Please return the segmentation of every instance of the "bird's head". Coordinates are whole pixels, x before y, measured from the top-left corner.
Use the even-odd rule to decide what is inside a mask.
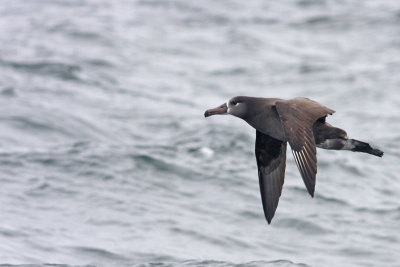
[[[215,108],[209,109],[205,111],[204,116],[207,117],[214,115],[227,115],[227,114],[242,118],[246,115],[248,109],[247,104],[246,97],[238,96],[230,99],[225,103]]]

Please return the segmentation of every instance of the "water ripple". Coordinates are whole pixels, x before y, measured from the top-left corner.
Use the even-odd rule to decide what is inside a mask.
[[[0,6],[0,166],[0,264],[31,264],[26,266],[344,266],[394,266],[398,259],[398,222],[400,218],[399,186],[400,112],[399,5],[397,1],[330,1],[322,0],[268,1],[258,0],[247,2],[236,0],[221,1],[139,0],[135,1],[49,0],[36,1],[14,0]],[[318,150],[317,192],[314,200],[309,197],[290,153],[288,157],[284,190],[272,225],[266,223],[261,205],[254,149],[255,130],[244,122],[231,116],[216,116],[204,119],[204,109],[219,105],[235,95],[288,98],[306,96],[335,109],[337,113],[327,118],[328,122],[346,130],[351,137],[375,143],[386,152],[382,159],[359,153]]]
[[[11,67],[18,71],[23,71],[35,74],[51,76],[62,79],[68,80],[72,80],[76,81],[80,80],[78,74],[82,68],[80,66],[56,62],[37,62],[33,63],[17,62],[2,60],[0,58],[0,64],[2,65]]]

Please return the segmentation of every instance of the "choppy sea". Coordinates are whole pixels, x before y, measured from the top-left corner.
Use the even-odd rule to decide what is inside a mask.
[[[211,1],[161,0],[3,0],[0,6],[0,266],[50,267],[97,266],[400,266],[400,2],[396,0],[296,0],[292,1],[238,0]],[[227,116],[203,118],[204,110],[221,104],[235,95],[290,98],[304,95],[338,111],[327,121],[347,131],[350,137],[369,142],[386,152],[383,158],[352,152],[318,150],[318,171],[315,199],[308,195],[290,152],[288,156],[285,184],[277,211],[271,225],[267,224],[262,211],[254,151],[255,131],[243,121]]]

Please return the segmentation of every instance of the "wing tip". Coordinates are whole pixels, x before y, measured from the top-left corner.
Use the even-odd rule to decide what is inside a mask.
[[[265,212],[264,213],[265,218],[269,225],[270,224],[271,224],[273,218],[275,214],[275,210],[274,212],[267,212],[269,211]]]
[[[315,188],[308,188],[307,186],[307,190],[311,197],[314,198]]]

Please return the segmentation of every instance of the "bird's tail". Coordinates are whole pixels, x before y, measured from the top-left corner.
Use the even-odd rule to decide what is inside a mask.
[[[381,157],[383,156],[384,152],[378,149],[374,148],[373,148],[367,143],[353,139],[347,139],[347,143],[348,141],[350,144],[351,149],[349,150],[356,152],[361,152],[371,154],[376,156]]]

